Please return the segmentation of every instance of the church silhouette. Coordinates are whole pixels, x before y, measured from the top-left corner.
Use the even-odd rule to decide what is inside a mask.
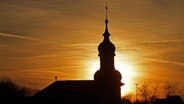
[[[108,29],[107,6],[106,9],[105,30],[103,37],[104,37],[103,41],[99,44],[98,49],[99,54],[98,55],[100,59],[100,69],[95,72],[94,76],[94,80],[71,80],[63,81],[57,80],[51,84],[47,87],[35,94],[34,97],[35,101],[37,101],[41,103],[49,103],[53,104],[57,103],[66,104],[121,104],[121,86],[123,86],[123,83],[121,83],[121,77],[122,79],[121,73],[117,70],[115,69],[114,64],[115,48],[114,44],[110,41],[109,36],[110,38],[110,32],[109,34]]]

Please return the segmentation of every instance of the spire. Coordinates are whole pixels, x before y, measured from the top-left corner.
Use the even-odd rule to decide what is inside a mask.
[[[109,37],[110,35],[110,33],[108,31],[108,13],[107,9],[108,11],[107,2],[106,4],[106,8],[105,6],[106,11],[106,15],[105,24],[106,24],[105,31],[103,35],[105,37]]]
[[[111,42],[109,38],[110,34],[108,31],[108,26],[107,11],[107,4],[105,8],[106,10],[106,14],[105,25],[106,23],[105,31],[103,35],[104,37],[103,41],[99,44],[98,48],[100,60],[100,67],[101,67],[100,69],[110,70],[114,70],[114,61],[115,51],[115,47],[113,43]]]

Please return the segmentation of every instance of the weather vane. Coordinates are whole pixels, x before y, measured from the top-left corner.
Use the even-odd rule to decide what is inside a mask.
[[[55,81],[57,81],[57,76],[55,76]]]

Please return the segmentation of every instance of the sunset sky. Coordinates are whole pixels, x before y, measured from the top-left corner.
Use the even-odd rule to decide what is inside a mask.
[[[135,91],[135,83],[140,83],[143,81],[148,81],[152,83],[158,82],[162,84],[167,81],[180,82],[184,88],[184,15],[184,0],[0,0],[0,77],[6,76],[9,77],[18,83],[24,85],[34,88],[42,89],[54,81],[54,76],[58,76],[58,80],[91,80],[95,71],[99,69],[99,60],[97,48],[103,38],[105,14],[105,2],[108,2],[109,31],[111,34],[111,39],[116,47],[115,66],[121,73],[123,78],[122,81],[126,84],[122,88],[125,93],[130,93]]]

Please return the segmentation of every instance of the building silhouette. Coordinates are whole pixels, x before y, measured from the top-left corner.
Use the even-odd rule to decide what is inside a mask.
[[[122,84],[124,83],[121,83],[121,79],[122,77],[119,71],[115,69],[114,64],[115,48],[114,44],[110,41],[110,34],[108,30],[108,29],[107,6],[106,9],[105,30],[103,34],[104,40],[99,44],[98,49],[99,54],[98,55],[100,59],[100,68],[94,75],[94,80],[69,80],[65,81],[57,80],[39,92],[34,95],[35,102],[36,101],[38,101],[42,103],[53,103],[62,102],[62,104],[120,104],[121,102],[121,92],[120,94]]]
[[[158,98],[159,99],[154,99],[156,100],[151,103],[153,104],[182,104],[182,101],[181,96],[173,95],[175,96],[169,96],[169,94],[166,98],[162,99]]]

